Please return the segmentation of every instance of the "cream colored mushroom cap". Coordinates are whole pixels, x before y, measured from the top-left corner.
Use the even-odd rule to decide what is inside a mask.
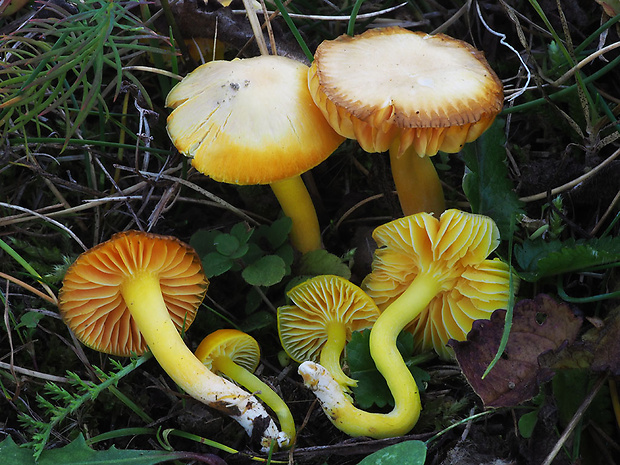
[[[371,298],[357,286],[344,278],[332,275],[321,275],[310,279],[292,288],[286,295],[292,300],[293,305],[285,305],[278,308],[278,330],[282,346],[290,357],[298,362],[310,360],[319,361],[321,351],[327,340],[328,332],[328,324],[332,322],[340,322],[345,326],[348,340],[353,332],[370,328],[381,312]]]
[[[141,354],[147,349],[147,345],[130,313],[121,293],[121,288],[125,280],[144,273],[152,274],[159,278],[162,295],[172,321],[179,331],[188,328],[194,320],[197,310],[205,295],[208,285],[200,259],[193,249],[176,238],[137,231],[127,231],[116,234],[109,240],[96,246],[80,255],[67,271],[59,295],[59,307],[62,317],[81,342],[98,351],[121,356],[129,356],[133,353]]]
[[[335,129],[345,137],[357,139],[365,150],[372,152],[387,150],[400,137],[400,153],[413,145],[420,154],[434,155],[439,150],[458,151],[463,144],[476,138],[489,127],[503,103],[503,85],[487,62],[482,53],[466,43],[443,34],[430,35],[397,27],[370,29],[362,34],[351,37],[346,35],[319,44],[309,74],[309,87],[315,101]]]
[[[166,106],[174,109],[167,119],[168,134],[179,151],[193,158],[192,165],[202,173],[218,181],[236,184],[266,184],[299,175],[322,162],[345,140],[333,130],[314,103],[307,87],[307,66],[289,58],[277,56],[260,56],[251,58],[209,62],[197,68],[174,87],[167,97]]]

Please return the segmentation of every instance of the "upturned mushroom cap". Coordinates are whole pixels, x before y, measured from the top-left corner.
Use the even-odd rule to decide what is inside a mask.
[[[230,61],[213,61],[200,66],[175,86],[166,99],[166,106],[175,109],[168,117],[167,129],[169,136],[179,151],[193,158],[192,164],[196,169],[218,181],[243,185],[266,184],[299,175],[322,162],[342,143],[343,139],[329,125],[313,101],[307,87],[307,66],[289,58],[269,55]]]
[[[260,361],[260,348],[256,340],[251,336],[241,331],[233,329],[222,329],[214,332],[205,337],[199,345],[195,352],[196,357],[212,371],[218,371],[213,366],[213,361],[222,356],[230,358],[233,362],[251,372],[255,371]]]
[[[399,219],[376,228],[372,236],[378,245],[372,265],[372,272],[363,280],[362,287],[375,301],[381,310],[385,309],[406,291],[419,275],[430,275],[441,289],[422,313],[407,327],[413,334],[418,350],[435,350],[441,357],[450,358],[450,353],[445,346],[449,338],[464,340],[471,329],[474,320],[489,318],[494,309],[505,308],[508,302],[510,273],[508,265],[498,259],[488,260],[488,255],[499,245],[499,232],[494,222],[488,217],[448,209],[439,220],[424,212]]]
[[[437,151],[456,152],[466,143],[475,139],[490,126],[503,104],[503,86],[481,52],[464,42],[442,34],[430,35],[397,27],[372,29],[353,37],[345,35],[319,44],[308,76],[310,91],[317,105],[337,132],[348,138],[357,139],[363,149],[369,152],[384,152],[398,141],[398,156],[413,146],[418,155],[435,155]]]
[[[288,355],[297,362],[312,361],[319,361],[321,352],[328,340],[329,326],[334,323],[342,324],[346,332],[346,340],[350,339],[353,332],[358,331],[371,327],[379,315],[379,310],[371,298],[367,295],[357,286],[342,277],[330,275],[322,275],[310,279],[292,288],[287,294],[293,304],[278,307],[278,327],[281,343]]]
[[[117,233],[108,241],[100,244],[81,255],[67,271],[59,297],[60,313],[67,324],[84,344],[98,351],[121,356],[129,356],[133,353],[141,354],[148,348],[121,294],[121,289],[125,280],[138,274],[146,273],[158,276],[163,297],[171,319],[178,330],[187,329],[194,320],[196,311],[203,299],[208,287],[208,281],[204,274],[200,259],[192,248],[173,237],[135,231]]]

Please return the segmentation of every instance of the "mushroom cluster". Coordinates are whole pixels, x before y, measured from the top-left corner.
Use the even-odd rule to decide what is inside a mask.
[[[407,433],[416,423],[421,409],[418,388],[396,345],[397,336],[406,327],[413,325],[418,347],[422,349],[434,348],[441,356],[448,356],[445,345],[450,337],[462,341],[476,319],[487,319],[492,311],[507,306],[510,286],[510,272],[508,266],[499,260],[486,258],[499,246],[499,232],[493,220],[487,217],[454,210],[446,210],[439,219],[428,213],[420,213],[396,220],[377,228],[373,235],[379,247],[376,251],[371,274],[364,279],[363,287],[381,308],[382,313],[373,324],[370,335],[370,353],[379,371],[383,375],[394,398],[394,409],[387,414],[369,413],[354,407],[339,384],[335,374],[312,361],[301,363],[299,370],[306,385],[314,391],[328,417],[337,427],[351,435],[381,438]]]
[[[411,331],[418,351],[434,350],[443,359],[452,357],[446,345],[449,339],[464,340],[475,319],[487,319],[493,311],[507,305],[514,280],[506,263],[489,257],[499,245],[499,231],[492,218],[445,208],[441,185],[430,157],[440,151],[455,152],[488,129],[503,104],[502,84],[481,54],[468,44],[441,34],[428,35],[393,26],[324,42],[318,48],[311,68],[285,57],[267,56],[205,63],[183,79],[167,96],[166,106],[172,108],[166,127],[175,148],[191,158],[195,169],[215,180],[239,185],[270,184],[285,214],[292,219],[291,243],[303,254],[322,247],[319,224],[312,200],[300,176],[326,159],[347,138],[356,139],[366,152],[389,151],[394,180],[405,216],[376,228],[373,237],[377,245],[371,271],[358,286],[340,276],[313,276],[287,292],[289,302],[277,308],[277,325],[281,345],[298,366],[305,384],[315,393],[330,421],[348,435],[382,438],[407,434],[415,425],[422,409],[418,387],[395,342],[401,330]],[[87,347],[123,357],[150,350],[170,377],[189,395],[231,416],[243,426],[251,437],[259,437],[263,451],[275,444],[290,448],[296,439],[295,423],[287,404],[254,374],[261,352],[255,338],[235,329],[221,329],[206,336],[193,354],[179,335],[191,326],[209,284],[196,252],[176,238],[128,230],[82,254],[66,272],[58,305],[66,323]],[[354,331],[370,328],[370,354],[394,397],[394,407],[389,413],[370,413],[354,406],[350,392],[356,384],[343,365],[343,355]],[[281,431],[257,398],[277,415]]]

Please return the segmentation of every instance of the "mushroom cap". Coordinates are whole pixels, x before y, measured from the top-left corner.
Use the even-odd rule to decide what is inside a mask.
[[[373,236],[378,246],[372,265],[372,272],[363,280],[362,287],[375,301],[380,309],[384,310],[405,291],[416,276],[422,273],[432,273],[441,284],[442,290],[407,328],[413,333],[417,350],[421,351],[433,349],[444,358],[450,358],[450,352],[445,346],[449,339],[464,340],[476,319],[488,319],[494,310],[506,307],[508,302],[510,273],[508,265],[498,259],[488,260],[487,256],[499,245],[499,231],[493,220],[485,216],[462,212],[457,210],[446,210],[439,220],[427,213],[420,213],[392,221],[375,229]]]
[[[430,35],[397,27],[370,29],[357,36],[342,35],[334,40],[322,42],[318,47],[308,77],[310,91],[317,105],[337,132],[348,138],[357,139],[363,149],[369,152],[386,152],[397,140],[399,155],[412,146],[419,155],[435,155],[437,151],[456,152],[466,143],[475,139],[490,126],[503,104],[503,88],[501,82],[489,65],[481,52],[466,43],[443,34]]]
[[[287,294],[293,304],[279,307],[277,315],[278,329],[282,346],[287,353],[294,361],[301,362],[309,360],[318,361],[320,357],[320,353],[327,340],[327,327],[330,322],[342,322],[346,327],[348,341],[353,332],[370,328],[379,315],[380,312],[373,300],[357,286],[342,277],[330,275],[321,275],[310,279],[292,288]]]
[[[206,336],[199,345],[195,352],[196,357],[210,370],[213,371],[213,361],[219,357],[224,356],[228,357],[235,363],[252,373],[257,369],[260,359],[260,348],[258,342],[251,336],[241,331],[234,329],[220,329]]]
[[[167,128],[170,138],[179,151],[193,158],[192,164],[196,169],[218,181],[243,185],[266,184],[299,175],[322,162],[345,140],[332,129],[314,103],[307,87],[307,66],[289,58],[269,55],[229,61],[214,61],[202,65],[185,77],[167,96],[166,105],[174,109],[168,118]]]
[[[96,246],[80,255],[67,271],[59,295],[59,307],[62,317],[81,342],[98,351],[121,356],[129,356],[133,353],[142,354],[147,346],[121,294],[121,288],[125,280],[142,273],[158,275],[163,298],[173,323],[179,330],[188,328],[194,320],[196,312],[206,293],[208,284],[200,259],[193,249],[176,238],[137,231],[127,231],[116,234],[109,240]]]

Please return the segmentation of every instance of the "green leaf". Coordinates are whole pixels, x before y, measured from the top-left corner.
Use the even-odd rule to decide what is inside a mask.
[[[0,443],[0,463],[26,465],[35,464],[34,454],[33,450],[17,446],[11,437],[9,436]]]
[[[463,148],[462,152],[466,165],[466,171],[462,183],[464,191],[470,203],[473,212],[491,217],[496,223],[504,240],[510,237],[513,221],[522,211],[522,205],[513,189],[513,185],[508,175],[508,169],[505,162],[506,154],[504,147],[505,142],[504,131],[504,120],[497,118],[492,126],[475,142],[467,145]]]
[[[220,233],[215,239],[214,244],[217,252],[225,256],[231,256],[239,248],[240,244],[239,240],[233,235],[224,233]]]
[[[206,276],[210,278],[214,276],[218,276],[224,273],[230,269],[234,264],[233,260],[228,257],[226,257],[217,252],[212,252],[202,257],[202,261]]]
[[[323,249],[312,251],[303,255],[300,261],[300,274],[315,276],[327,274],[340,276],[346,279],[350,279],[351,275],[351,272],[348,266],[344,263],[340,257],[330,253]]]
[[[32,311],[26,313],[22,315],[20,319],[20,323],[16,327],[16,329],[22,327],[26,327],[31,329],[36,328],[40,320],[44,318],[45,315],[42,313]]]
[[[199,256],[203,257],[209,253],[214,251],[214,243],[217,236],[221,234],[221,232],[216,230],[199,230],[192,235],[189,242],[190,244],[195,250]]]
[[[10,436],[0,443],[0,463],[26,465],[55,465],[59,464],[68,465],[102,465],[107,464],[122,465],[126,464],[137,465],[151,465],[183,458],[188,454],[181,452],[174,452],[151,450],[119,450],[112,446],[109,450],[95,451],[87,446],[84,437],[80,434],[75,440],[66,446],[61,448],[43,451],[36,462],[31,448],[18,447]]]
[[[274,255],[268,255],[259,259],[243,270],[242,276],[247,283],[251,285],[264,286],[271,286],[280,282],[286,274],[286,266],[281,257]]]
[[[386,447],[364,458],[358,465],[400,465],[404,464],[411,465],[424,465],[426,458],[427,447],[423,441],[413,440],[399,443]]]
[[[387,405],[393,405],[393,398],[385,380],[377,368],[370,354],[369,344],[370,330],[359,332],[354,332],[350,341],[346,347],[346,359],[349,366],[351,377],[357,380],[358,384],[353,390],[356,403],[363,409],[367,409],[375,405],[381,408]],[[427,373],[415,366],[412,355],[414,346],[413,335],[407,332],[402,332],[397,339],[397,347],[409,369],[416,380],[418,386],[422,391],[423,383],[430,378]]]
[[[249,227],[247,223],[241,222],[234,225],[231,229],[230,234],[237,238],[240,244],[246,244],[254,232],[254,229]]]
[[[535,427],[538,421],[538,416],[539,410],[538,408],[534,410],[526,413],[521,416],[518,421],[518,426],[519,432],[523,438],[528,439],[531,437]]]
[[[545,277],[571,272],[584,270],[598,265],[602,265],[620,261],[620,237],[609,237],[581,240],[572,239],[564,241],[555,240],[547,242],[541,239],[529,240],[515,247],[514,256],[521,270],[519,274],[525,281],[536,281]]]
[[[245,332],[248,333],[261,329],[270,327],[271,328],[275,328],[275,318],[273,314],[267,311],[259,311],[254,313],[244,320],[240,325],[240,329]]]
[[[269,245],[272,249],[276,249],[286,242],[292,226],[292,220],[287,217],[281,217],[275,221],[270,225],[262,225],[257,229],[256,238],[264,238],[268,241]]]
[[[265,251],[263,251],[256,243],[252,242],[248,244],[248,250],[244,256],[244,262],[248,265],[258,260],[265,255]]]

